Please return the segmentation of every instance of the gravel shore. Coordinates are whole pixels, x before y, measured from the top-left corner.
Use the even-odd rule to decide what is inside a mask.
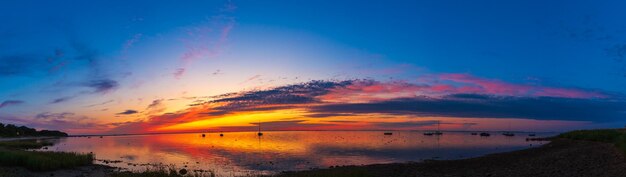
[[[428,161],[419,163],[404,163],[338,167],[327,169],[297,172],[288,172],[279,176],[326,176],[330,173],[334,176],[362,176],[385,177],[626,177],[626,161],[624,153],[611,144],[597,142],[557,139],[541,147],[505,153],[493,154],[481,157],[459,160]]]

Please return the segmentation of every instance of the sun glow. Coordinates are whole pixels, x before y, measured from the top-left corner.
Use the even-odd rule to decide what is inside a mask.
[[[175,131],[188,130],[211,129],[216,129],[222,127],[237,127],[256,126],[255,123],[262,122],[267,122],[285,120],[297,118],[301,117],[304,110],[300,109],[285,109],[287,110],[265,111],[250,112],[240,113],[236,113],[216,118],[212,118],[208,116],[205,120],[202,120],[179,124],[163,127],[156,129],[159,131]]]

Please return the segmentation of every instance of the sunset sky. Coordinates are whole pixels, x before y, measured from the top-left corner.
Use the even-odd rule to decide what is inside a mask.
[[[0,122],[66,131],[72,134],[100,134],[255,130],[260,121],[264,130],[433,130],[439,124],[442,130],[477,131],[483,130],[556,131],[585,128],[623,127],[626,123],[626,20],[626,1],[481,1],[382,1],[376,2],[350,1],[86,1],[46,1],[25,0],[1,2],[0,10]]]

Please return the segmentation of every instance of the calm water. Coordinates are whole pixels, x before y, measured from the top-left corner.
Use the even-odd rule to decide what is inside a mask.
[[[207,133],[204,138],[199,134],[138,135],[129,136],[84,137],[73,137],[60,139],[58,143],[48,149],[54,151],[93,152],[99,160],[97,163],[105,164],[103,160],[118,161],[107,165],[138,171],[146,169],[146,164],[171,164],[177,167],[193,170],[211,170],[222,176],[229,176],[253,173],[253,174],[270,173],[288,170],[304,170],[312,168],[325,168],[338,165],[354,165],[397,162],[420,161],[427,159],[454,159],[474,157],[492,153],[510,151],[539,146],[544,142],[526,142],[527,134],[518,134],[514,137],[506,137],[494,132],[491,137],[482,137],[465,133],[454,133],[448,132],[441,136],[424,136],[421,132],[399,131],[390,136],[378,131],[349,131],[345,132],[313,131],[306,132],[266,132],[262,137],[258,137],[255,132],[224,133],[225,137],[220,137],[218,133]],[[538,136],[548,136],[548,134],[538,134]]]

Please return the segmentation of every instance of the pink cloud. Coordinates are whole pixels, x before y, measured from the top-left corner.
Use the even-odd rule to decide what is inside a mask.
[[[178,68],[178,70],[177,68],[173,74],[176,79],[180,79],[184,74],[186,70],[185,68]]]
[[[428,90],[430,86],[424,85],[420,85],[409,83],[402,81],[382,82],[371,80],[357,80],[345,87],[340,87],[331,89],[331,92],[320,97],[322,100],[330,102],[366,102],[405,97],[412,97],[423,91]]]
[[[541,86],[526,84],[508,83],[500,80],[479,78],[468,74],[461,74],[455,73],[453,74],[442,74],[437,77],[440,81],[451,81],[456,85],[461,85],[456,88],[456,92],[461,93],[494,94],[492,95],[521,96],[546,96],[553,97],[576,98],[603,98],[607,97],[606,95],[598,92],[572,88],[565,88]]]
[[[328,94],[320,96],[320,99],[329,102],[368,102],[399,98],[406,98],[418,96],[429,96],[434,97],[443,96],[451,94],[481,94],[507,96],[538,97],[586,98],[606,98],[608,96],[600,92],[591,91],[573,88],[566,88],[542,86],[527,84],[510,83],[498,80],[481,78],[466,74],[441,74],[439,75],[428,75],[429,78],[418,78],[419,83],[411,83],[404,81],[397,81],[383,82],[371,80],[356,80],[350,85],[332,89]]]
[[[181,68],[186,68],[188,64],[196,60],[206,58],[215,57],[220,54],[235,24],[234,18],[221,14],[213,17],[205,24],[189,28],[186,30],[187,38],[181,39],[184,44],[186,49],[180,57],[181,64]],[[230,3],[227,5],[228,11],[232,11],[237,7]],[[183,73],[177,77],[182,77]]]
[[[138,34],[133,35],[133,37],[125,42],[123,48],[123,53],[124,53],[130,48],[137,42],[139,41],[143,34],[142,33],[138,33]]]

